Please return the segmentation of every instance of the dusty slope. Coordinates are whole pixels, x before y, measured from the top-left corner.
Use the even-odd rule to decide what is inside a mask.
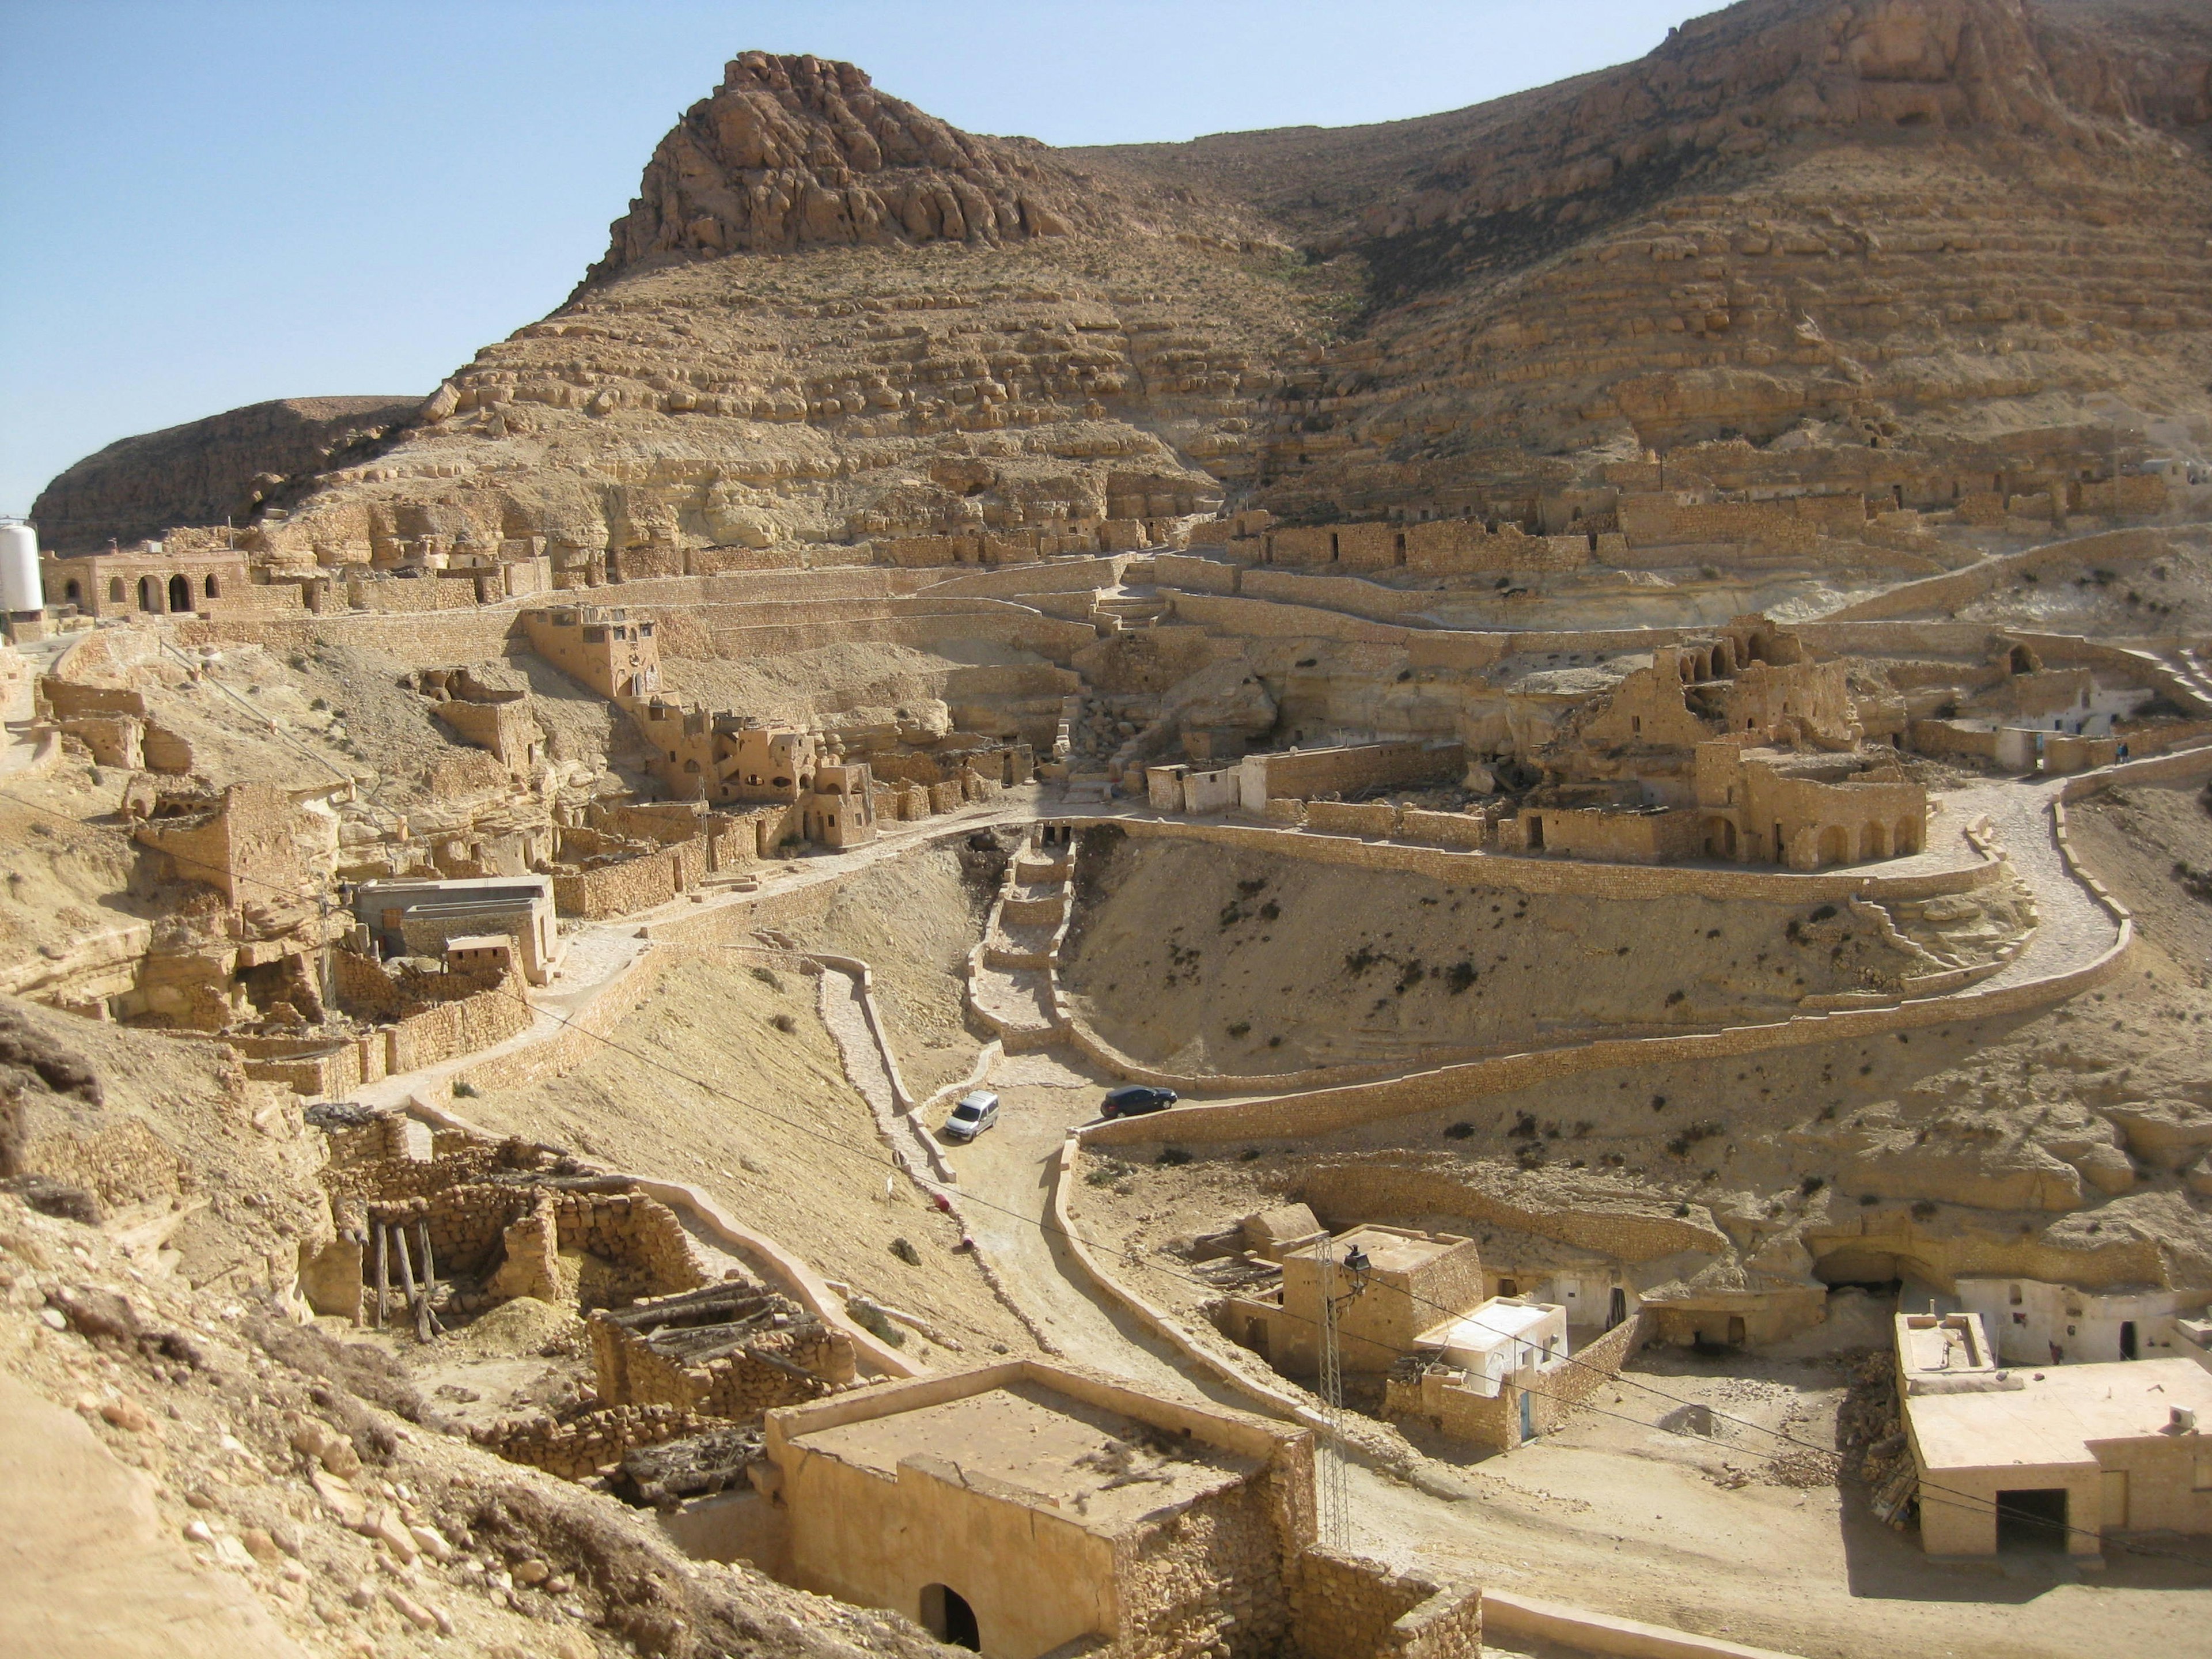
[[[1580,1035],[1785,1017],[1804,996],[1875,986],[1920,968],[1863,921],[1808,907],[1690,899],[1597,900],[1444,882],[1408,872],[1360,871],[1195,842],[1093,836],[1078,864],[1080,903],[1066,956],[1065,985],[1086,1019],[1132,1057],[1172,1071],[1249,1075],[1361,1061],[1414,1066],[1449,1052],[1570,1042]],[[2016,896],[2000,888],[1985,896],[1992,944],[2017,931]]]
[[[29,1213],[12,1197],[0,1196],[0,1407],[11,1517],[36,1517],[33,1530],[12,1528],[0,1564],[0,1647],[27,1656],[349,1656],[459,1653],[590,1659],[606,1652],[682,1656],[727,1651],[813,1659],[868,1653],[907,1659],[942,1650],[896,1616],[835,1608],[742,1568],[689,1562],[647,1517],[440,1432],[441,1419],[387,1358],[350,1333],[294,1325],[240,1283],[193,1295],[153,1258],[84,1226]],[[436,1531],[450,1558],[404,1560],[359,1529],[374,1511]],[[514,1584],[508,1569],[533,1559],[552,1570],[538,1590]],[[325,1448],[320,1461],[298,1449],[310,1435]]]
[[[996,834],[985,832],[979,848],[964,831],[869,866],[853,878],[783,897],[766,896],[753,908],[754,925],[777,929],[800,946],[858,957],[872,965],[876,993],[908,1085],[919,1098],[966,1074],[983,1039],[968,1029],[963,1000],[966,955],[978,941],[1006,856]]]
[[[958,1228],[918,1200],[906,1176],[894,1173],[866,1104],[843,1078],[836,1047],[816,1013],[813,981],[790,969],[773,969],[774,985],[753,972],[752,960],[718,948],[660,947],[640,970],[652,975],[651,990],[613,1034],[615,1043],[563,1077],[459,1103],[461,1109],[487,1127],[554,1142],[608,1167],[690,1182],[708,1191],[741,1223],[758,1228],[803,1257],[818,1272],[890,1305],[914,1311],[957,1338],[971,1360],[996,1349],[1034,1350],[1020,1322],[994,1297],[970,1260],[957,1251]],[[920,1266],[905,1262],[890,1247],[903,1237],[920,1252]]]

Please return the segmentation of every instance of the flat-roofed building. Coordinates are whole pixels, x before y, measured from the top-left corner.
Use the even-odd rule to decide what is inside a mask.
[[[2008,1369],[1999,1366],[1978,1314],[1898,1316],[1898,1364],[1903,1417],[1917,1474],[1922,1540],[1928,1554],[1944,1557],[1986,1557],[2009,1547],[2063,1548],[2074,1556],[2099,1556],[2106,1534],[2152,1531],[2212,1534],[2212,1437],[2197,1426],[2212,1427],[2212,1375],[2187,1358]]]
[[[963,1373],[916,1379],[769,1411],[764,1419],[769,1475],[754,1482],[773,1492],[779,1571],[802,1589],[907,1614],[942,1640],[999,1659],[1089,1652],[1103,1659],[1163,1659],[1209,1654],[1249,1659],[1297,1651],[1310,1659],[1476,1659],[1480,1651],[1480,1592],[1470,1584],[1433,1582],[1317,1547],[1310,1431],[1236,1411],[1147,1394],[1092,1373],[1032,1360],[1014,1360]]]
[[[368,929],[384,956],[446,956],[450,946],[463,938],[497,933],[514,942],[517,965],[530,984],[545,985],[562,955],[551,876],[534,875],[435,880],[405,878],[376,879],[360,883],[354,890],[353,913]]]
[[[1485,1299],[1480,1255],[1471,1239],[1369,1223],[1287,1250],[1281,1255],[1282,1283],[1273,1295],[1231,1296],[1220,1316],[1226,1334],[1267,1357],[1285,1376],[1311,1376],[1320,1366],[1324,1276],[1335,1304],[1340,1362],[1346,1372],[1382,1373],[1415,1348],[1419,1337],[1444,1317],[1471,1310]]]

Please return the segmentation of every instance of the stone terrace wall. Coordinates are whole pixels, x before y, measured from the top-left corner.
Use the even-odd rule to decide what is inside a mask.
[[[1626,899],[1686,896],[1791,904],[1835,902],[1856,895],[1884,902],[1916,900],[1976,890],[2002,880],[2009,868],[2002,859],[1982,858],[1957,868],[1921,874],[1886,876],[1875,866],[1820,872],[1620,866],[1587,861],[1501,857],[1438,847],[1376,842],[1338,836],[1316,836],[1267,826],[1055,816],[1080,827],[1110,822],[1133,836],[1180,837],[1340,866],[1409,872],[1450,883],[1504,887],[1536,893]],[[1451,814],[1422,814],[1423,817],[1458,817]],[[1307,823],[1316,805],[1308,803]]]
[[[555,873],[552,878],[556,915],[564,917],[601,921],[665,903],[683,890],[678,885],[682,848],[653,852],[573,874]]]
[[[2169,550],[2166,538],[2157,530],[2142,528],[2105,532],[2053,543],[2015,554],[1989,558],[1962,569],[1900,585],[1875,597],[1838,609],[1822,620],[1832,622],[1873,620],[1909,617],[1920,611],[1947,615],[2021,574],[2074,561],[2099,559],[2119,562],[2152,557]]]
[[[433,1066],[488,1048],[528,1028],[536,1016],[517,982],[510,978],[498,986],[410,1016],[385,1029],[386,1074],[396,1074]]]
[[[1472,1584],[1438,1582],[1398,1573],[1381,1563],[1315,1546],[1299,1556],[1291,1592],[1297,1650],[1307,1659],[1475,1659],[1481,1654],[1481,1591]]]

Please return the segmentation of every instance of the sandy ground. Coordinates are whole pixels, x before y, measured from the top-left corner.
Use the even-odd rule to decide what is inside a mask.
[[[640,970],[653,975],[650,991],[614,1033],[614,1042],[562,1077],[459,1103],[461,1111],[486,1127],[548,1139],[611,1167],[696,1182],[738,1218],[799,1253],[818,1271],[885,1304],[915,1312],[962,1342],[961,1357],[937,1356],[934,1364],[971,1362],[998,1350],[1033,1350],[1029,1334],[957,1249],[957,1228],[921,1200],[903,1175],[896,1175],[866,1103],[844,1078],[835,1043],[817,1014],[814,980],[793,969],[762,967],[757,957],[712,947],[659,946]],[[921,1253],[921,1266],[903,1262],[890,1249],[902,1237]]]

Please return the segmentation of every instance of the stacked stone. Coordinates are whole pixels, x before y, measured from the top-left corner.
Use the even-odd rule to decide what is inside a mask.
[[[489,1270],[500,1258],[506,1228],[531,1210],[534,1195],[530,1188],[495,1183],[470,1183],[448,1186],[430,1195],[371,1202],[367,1207],[368,1222],[401,1229],[415,1259],[412,1269],[420,1275],[419,1239],[427,1227],[434,1268],[441,1280],[459,1273],[472,1277]]]
[[[617,1464],[632,1449],[664,1443],[726,1426],[716,1419],[663,1404],[609,1406],[563,1422],[547,1417],[499,1423],[472,1431],[472,1438],[506,1460],[533,1467],[564,1479],[584,1480]]]
[[[691,1253],[690,1239],[669,1208],[645,1194],[563,1192],[556,1205],[559,1249],[582,1251],[613,1264],[616,1271],[609,1297],[617,1305],[625,1305],[639,1297],[696,1288],[708,1281]]]
[[[1130,1653],[1170,1659],[1252,1659],[1279,1652],[1291,1627],[1292,1607],[1285,1580],[1285,1551],[1271,1511],[1269,1480],[1243,1480],[1204,1498],[1165,1523],[1115,1540],[1115,1581],[1121,1588],[1125,1631],[1118,1646]]]
[[[1470,1659],[1480,1653],[1480,1589],[1395,1573],[1381,1563],[1315,1546],[1300,1557],[1290,1595],[1299,1649],[1311,1659]]]

